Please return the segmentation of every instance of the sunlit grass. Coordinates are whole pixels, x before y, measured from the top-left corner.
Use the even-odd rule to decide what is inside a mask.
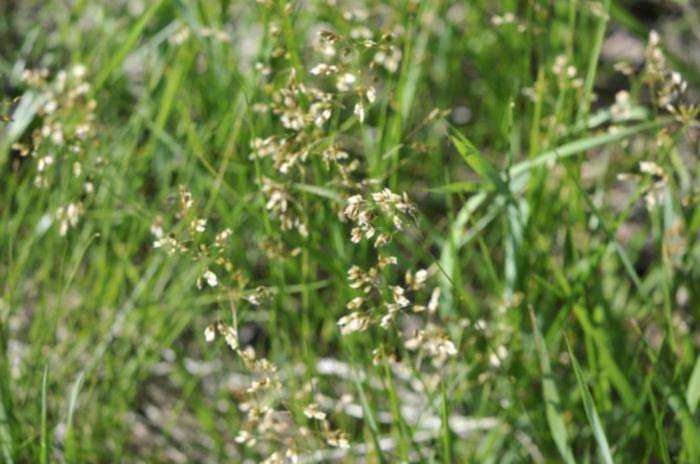
[[[162,0],[111,2],[16,2],[0,20],[2,93],[0,147],[0,461],[9,462],[465,462],[700,462],[698,325],[700,278],[700,194],[696,102],[700,74],[689,50],[698,44],[698,13],[690,4],[670,2],[652,19],[631,2],[271,1]]]

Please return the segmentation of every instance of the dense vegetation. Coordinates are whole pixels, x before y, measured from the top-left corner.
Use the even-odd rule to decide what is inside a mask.
[[[12,0],[0,3],[0,415],[0,462],[27,462],[700,462],[700,325],[700,168],[696,106],[700,80],[700,11],[688,1],[296,0],[132,0],[102,1]]]

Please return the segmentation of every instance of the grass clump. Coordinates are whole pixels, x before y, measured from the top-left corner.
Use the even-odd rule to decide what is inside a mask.
[[[4,462],[194,462],[530,462],[694,462],[700,459],[696,409],[700,395],[697,316],[700,275],[697,97],[697,63],[678,37],[697,43],[697,13],[690,4],[669,2],[651,13],[625,2],[272,1],[135,1],[117,2],[23,2],[10,6],[0,26],[2,98],[0,227],[0,455]]]

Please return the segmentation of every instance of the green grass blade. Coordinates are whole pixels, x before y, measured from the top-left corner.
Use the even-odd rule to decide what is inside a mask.
[[[588,115],[590,106],[592,93],[598,66],[599,58],[609,17],[610,0],[604,0],[603,5],[603,10],[598,20],[590,55],[589,60],[586,77],[584,84],[584,94],[579,109],[579,113],[577,119],[580,121],[585,121]]]
[[[576,378],[579,389],[581,393],[585,411],[589,422],[593,430],[594,436],[598,445],[601,459],[607,464],[611,464],[614,462],[611,455],[610,449],[601,421],[599,417],[591,394],[586,384],[582,370],[574,353],[567,337],[564,337],[567,346]]]
[[[670,123],[672,119],[666,118],[659,119],[645,122],[613,132],[584,138],[562,145],[560,147],[544,152],[533,159],[524,161],[513,166],[510,171],[511,177],[519,176],[529,171],[533,168],[554,163],[559,159],[566,158],[585,151],[605,145],[623,140],[635,134],[660,128]]]
[[[355,374],[354,380],[361,405],[370,430],[370,433],[377,457],[382,464],[387,463],[387,461],[381,449],[379,430],[370,406],[367,400],[363,385]]]
[[[300,191],[305,192],[324,198],[331,200],[336,203],[341,205],[345,204],[345,200],[343,198],[340,194],[333,190],[328,188],[315,185],[307,184],[295,183],[294,188]]]
[[[108,78],[123,61],[136,43],[145,28],[162,4],[164,0],[155,0],[143,14],[139,20],[134,25],[118,51],[116,51],[107,64],[103,67],[101,71],[96,77],[94,87],[95,91],[99,90],[105,83]]]
[[[576,305],[573,309],[574,314],[577,318],[584,332],[591,336],[595,343],[600,359],[601,366],[605,371],[609,377],[611,382],[616,389],[626,407],[636,411],[636,396],[630,383],[616,362],[612,354],[611,349],[603,331],[598,330],[592,323],[584,307]]]
[[[642,296],[646,296],[646,293],[632,261],[624,248],[617,239],[613,230],[609,227],[596,206],[590,197],[580,184],[576,177],[567,166],[566,169],[569,178],[590,209],[593,216],[597,219],[599,224],[609,243],[617,253],[622,263],[625,270],[634,284],[637,290]]]
[[[688,462],[700,462],[700,431],[695,420],[692,416],[686,405],[676,393],[674,384],[664,382],[658,376],[655,380],[657,384],[657,388],[662,392],[668,404],[675,414],[677,420],[681,427],[681,436],[685,453],[687,454]]]
[[[558,391],[552,374],[549,357],[543,338],[538,328],[534,312],[530,307],[530,315],[537,352],[539,357],[542,376],[542,386],[547,420],[550,430],[551,435],[564,462],[568,464],[573,464],[576,462],[568,441],[568,435],[563,417],[559,409],[561,405]]]
[[[700,399],[700,356],[697,357],[694,367],[689,380],[686,392],[686,401],[690,412],[694,414],[696,410],[698,402]]]
[[[9,418],[5,406],[2,387],[0,387],[0,449],[3,458],[6,463],[10,464],[14,463],[13,458],[14,453],[12,436],[10,432],[9,423]]]
[[[452,182],[441,186],[428,189],[428,191],[438,193],[469,193],[478,191],[480,187],[478,183],[467,181],[460,181],[458,182]]]
[[[73,384],[70,392],[67,412],[66,421],[66,453],[70,460],[76,457],[76,453],[73,428],[74,416],[81,387],[84,380],[85,371],[81,371]]]
[[[502,187],[502,181],[498,169],[461,133],[453,129],[451,139],[461,157],[471,168],[485,180],[489,181],[495,186]]]
[[[46,365],[43,372],[41,394],[41,422],[40,455],[40,464],[46,464],[49,462],[48,453],[48,444],[49,436],[47,426],[47,391],[48,369],[48,365]]]
[[[443,444],[443,460],[445,463],[449,463],[453,462],[453,451],[452,436],[449,423],[449,412],[447,395],[445,385],[445,381],[444,378],[441,382],[441,429]]]
[[[654,395],[651,389],[651,384],[647,384],[647,394],[650,400],[650,404],[654,421],[654,427],[658,440],[657,448],[659,449],[659,453],[664,464],[669,464],[672,462],[669,455],[667,439],[663,429],[663,417],[659,413],[657,403]]]

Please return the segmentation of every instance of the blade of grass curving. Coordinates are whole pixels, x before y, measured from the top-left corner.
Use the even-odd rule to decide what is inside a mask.
[[[583,138],[563,145],[557,148],[544,152],[536,157],[516,164],[509,169],[509,177],[511,178],[512,194],[517,196],[527,185],[526,180],[530,170],[536,167],[556,162],[556,160],[572,156],[584,151],[622,140],[638,133],[659,128],[673,121],[669,118],[661,118],[654,121],[649,121],[612,133]],[[477,227],[465,233],[460,231],[455,251],[464,246],[472,239],[474,235],[487,226],[496,218],[504,206],[503,202],[496,202],[491,205],[487,214],[477,223]],[[487,160],[483,157],[469,158],[468,164],[473,160],[480,169],[492,179],[502,183],[501,177],[493,173]],[[458,152],[471,153],[458,132],[454,131],[455,135],[452,140],[459,140]],[[484,192],[480,193],[472,197],[476,206],[470,209],[474,210],[486,201],[487,196]],[[625,251],[615,247],[618,253]],[[624,266],[629,272],[629,265]],[[485,160],[487,164],[481,163]]]
[[[581,121],[574,125],[572,129],[567,133],[573,133],[580,132],[586,129],[591,130],[610,122],[615,123],[639,121],[644,121],[650,118],[651,112],[647,107],[639,105],[632,105],[623,115],[619,115],[613,111],[613,107],[608,107],[600,110],[593,114],[589,115],[586,121]]]
[[[560,398],[552,375],[549,357],[543,338],[538,328],[534,312],[530,307],[530,316],[536,348],[539,357],[542,376],[542,387],[547,420],[550,429],[551,435],[563,460],[568,464],[576,463],[574,457],[568,442],[568,435],[563,417],[560,411]]]
[[[566,158],[585,151],[611,143],[623,140],[633,135],[646,131],[657,129],[672,122],[672,118],[660,118],[656,120],[644,122],[633,126],[627,127],[618,131],[584,138],[562,145],[554,149],[546,151],[533,159],[524,161],[516,164],[510,169],[510,176],[513,177],[519,176],[531,170],[532,168],[553,163],[560,159]]]
[[[581,393],[585,411],[589,422],[593,430],[594,436],[598,445],[601,459],[607,464],[611,464],[614,462],[612,458],[609,445],[599,417],[591,394],[586,384],[582,370],[574,353],[567,336],[564,338],[571,360],[579,389]]]

